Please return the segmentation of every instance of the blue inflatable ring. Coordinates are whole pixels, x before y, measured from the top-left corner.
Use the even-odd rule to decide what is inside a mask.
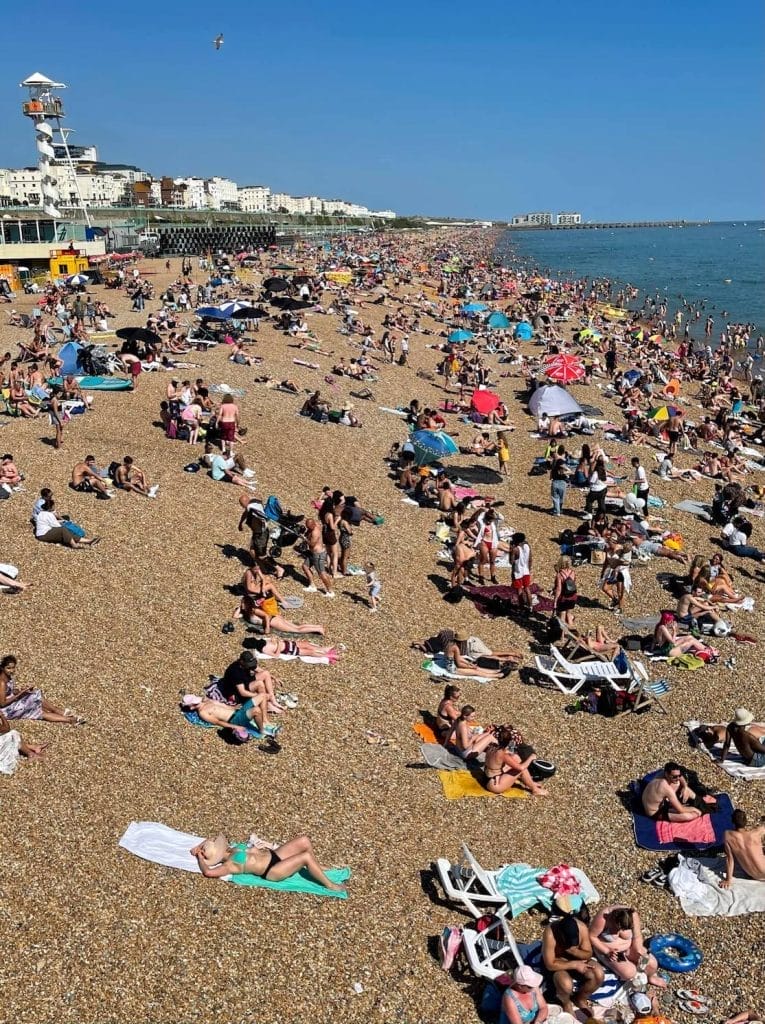
[[[676,933],[653,936],[649,943],[650,952],[654,955],[660,968],[672,972],[684,974],[696,970],[702,963],[703,955],[699,947],[690,939]]]

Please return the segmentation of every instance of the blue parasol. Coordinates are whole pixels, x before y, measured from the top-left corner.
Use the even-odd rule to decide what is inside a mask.
[[[196,310],[196,316],[201,318],[223,320],[229,319],[228,314],[222,312],[219,307],[211,306],[207,307],[201,307]]]
[[[474,336],[473,332],[465,329],[457,329],[450,332],[448,336],[448,342],[466,342],[472,340]]]
[[[458,453],[459,449],[455,442],[446,432],[423,429],[414,431],[409,438],[414,448],[417,464],[423,466]]]

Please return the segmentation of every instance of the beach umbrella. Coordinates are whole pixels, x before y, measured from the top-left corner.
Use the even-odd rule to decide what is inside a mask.
[[[313,303],[286,296],[279,296],[271,300],[271,304],[283,310],[290,311],[304,310],[311,307]]]
[[[151,344],[162,344],[162,338],[155,332],[143,327],[125,327],[117,330],[115,333],[118,338],[128,341],[138,341]]]
[[[484,303],[478,302],[476,303],[470,303],[465,305],[461,308],[460,312],[465,313],[469,313],[480,312],[485,310],[489,307]]]
[[[641,371],[636,369],[632,369],[625,372],[624,377],[630,384],[634,384],[636,380],[640,379],[642,375]]]
[[[474,410],[482,415],[487,416],[499,406],[500,402],[499,396],[489,390],[475,389],[471,397],[471,405]]]
[[[417,464],[423,466],[458,453],[458,447],[453,439],[445,431],[424,430],[413,431],[409,438],[414,448]]]
[[[234,311],[231,315],[231,318],[237,320],[244,320],[257,319],[267,317],[270,315],[266,310],[261,307],[254,307],[248,306]]]
[[[65,279],[68,286],[74,287],[90,283],[89,278],[84,274],[76,274],[70,276]]]
[[[288,281],[282,277],[271,277],[263,282],[264,289],[271,292],[278,292],[288,290],[290,286]]]
[[[489,327],[495,329],[505,329],[510,327],[510,321],[504,313],[500,312],[494,312],[490,314],[487,322]]]
[[[220,304],[219,309],[222,314],[227,318],[231,318],[236,311],[247,308],[249,307],[250,303],[240,300],[232,300]]]
[[[545,371],[546,376],[558,383],[566,384],[584,378],[586,370],[577,357],[567,354],[559,354],[546,362]]]
[[[195,312],[196,316],[203,319],[222,320],[229,319],[229,316],[221,311],[220,307],[211,306],[207,307],[200,307]]]
[[[289,271],[298,269],[296,265],[294,265],[283,263],[272,265],[272,270]]]
[[[461,329],[457,329],[450,332],[448,336],[448,342],[461,343],[469,341],[473,339],[474,335],[472,331]]]
[[[677,407],[664,405],[651,409],[648,415],[648,419],[657,422],[665,422],[671,417],[682,413],[682,410]]]

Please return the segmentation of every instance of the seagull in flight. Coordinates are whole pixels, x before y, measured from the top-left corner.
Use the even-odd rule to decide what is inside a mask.
[[[220,50],[222,45],[224,41],[224,37],[221,32],[213,41],[216,50]]]

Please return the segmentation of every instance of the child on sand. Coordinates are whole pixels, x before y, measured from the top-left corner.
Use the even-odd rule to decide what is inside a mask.
[[[497,453],[499,465],[499,471],[501,475],[509,476],[509,469],[510,455],[508,446],[505,437],[500,435],[498,439],[498,444]]]
[[[376,572],[374,563],[368,562],[365,566],[367,588],[370,611],[372,613],[379,611],[379,603],[381,595],[382,585],[380,580]]]

